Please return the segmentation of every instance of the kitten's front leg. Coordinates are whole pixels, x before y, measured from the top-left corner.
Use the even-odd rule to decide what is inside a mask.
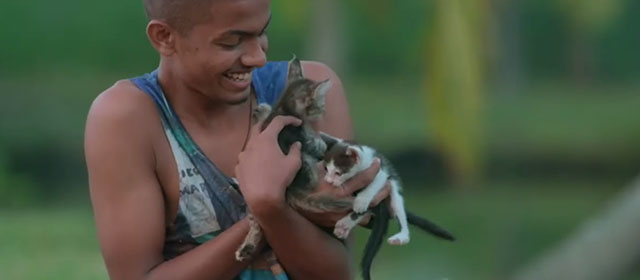
[[[235,254],[236,260],[241,261],[245,261],[250,259],[255,253],[259,243],[263,237],[263,233],[259,225],[252,214],[248,213],[249,224],[250,228],[248,233],[245,238],[244,242],[242,244],[237,250]]]
[[[318,159],[324,158],[324,154],[327,149],[327,144],[323,140],[315,131],[309,127],[305,127],[305,142],[303,146],[306,152]]]
[[[363,213],[368,209],[370,204],[374,198],[384,187],[386,183],[388,176],[386,172],[380,170],[374,179],[373,182],[366,187],[358,193],[354,201],[353,210],[357,213]]]

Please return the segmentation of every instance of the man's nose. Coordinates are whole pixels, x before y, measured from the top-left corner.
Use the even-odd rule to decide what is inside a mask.
[[[266,55],[265,51],[259,41],[260,40],[253,40],[248,46],[246,52],[242,55],[241,60],[242,64],[247,67],[254,68],[263,67],[266,63]]]

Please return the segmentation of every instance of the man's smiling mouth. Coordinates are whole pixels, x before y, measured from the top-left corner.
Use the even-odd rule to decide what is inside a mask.
[[[251,79],[251,72],[238,72],[230,73],[232,72],[228,72],[224,74],[224,77],[234,82],[245,82]]]

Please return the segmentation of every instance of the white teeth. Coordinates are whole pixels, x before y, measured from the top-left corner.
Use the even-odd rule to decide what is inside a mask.
[[[235,81],[244,81],[249,79],[251,75],[250,73],[230,73],[226,75],[229,78]]]

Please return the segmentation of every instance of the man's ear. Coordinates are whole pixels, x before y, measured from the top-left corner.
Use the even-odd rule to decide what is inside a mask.
[[[154,48],[163,56],[168,56],[175,53],[175,37],[177,36],[177,32],[165,23],[161,21],[153,19],[155,20],[151,20],[147,26],[146,32],[149,39]]]

